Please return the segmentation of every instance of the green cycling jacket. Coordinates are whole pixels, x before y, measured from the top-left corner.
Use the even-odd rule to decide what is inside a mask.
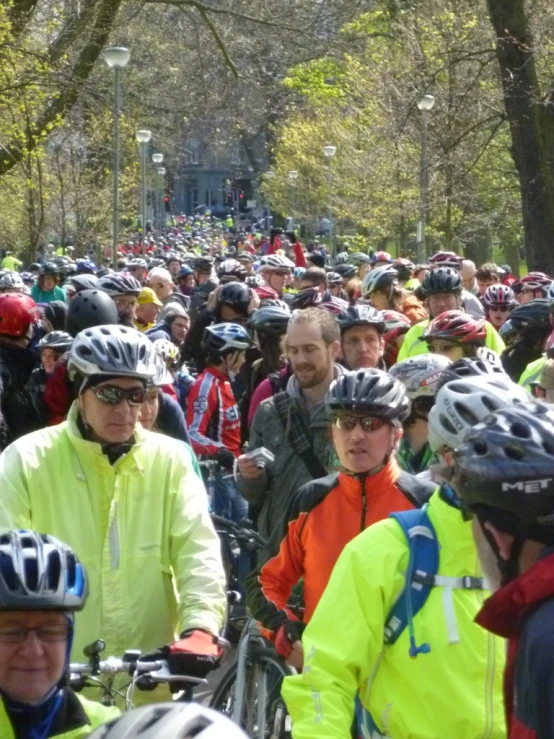
[[[433,587],[425,604],[414,619],[416,644],[429,643],[431,651],[413,658],[409,656],[409,637],[407,628],[393,645],[384,646],[384,629],[386,618],[403,586],[409,551],[403,532],[396,521],[388,519],[370,527],[346,546],[335,567],[328,585],[303,636],[304,660],[303,674],[285,678],[282,692],[293,722],[293,739],[349,739],[354,713],[354,697],[359,689],[362,705],[371,715],[378,729],[361,734],[367,739],[390,737],[397,739],[501,739],[506,736],[502,694],[504,647],[503,641],[477,626],[473,620],[485,598],[482,591]],[[469,523],[464,523],[459,511],[449,506],[435,492],[430,501],[428,512],[440,545],[439,575],[455,578],[469,575],[478,576],[480,571]]]
[[[526,368],[520,377],[518,383],[531,392],[531,384],[539,382],[542,374],[543,368],[546,362],[546,355],[544,355],[528,364]]]
[[[6,448],[0,457],[1,529],[29,528],[55,536],[72,547],[86,567],[89,579],[89,597],[84,610],[77,615],[72,660],[83,662],[83,646],[97,639],[106,641],[105,655],[122,656],[127,649],[151,650],[172,641],[176,633],[192,628],[201,628],[217,634],[222,622],[226,604],[225,581],[220,552],[220,544],[210,519],[207,496],[202,483],[194,471],[190,449],[183,442],[136,427],[136,442],[128,453],[111,465],[98,444],[83,439],[76,426],[77,411],[74,403],[65,422],[24,436]]]
[[[406,334],[401,348],[400,348],[397,361],[399,362],[410,357],[430,352],[427,344],[423,339],[423,335],[430,322],[429,318],[413,325]],[[486,346],[490,349],[494,351],[500,356],[505,349],[505,345],[502,339],[494,327],[488,322],[486,322]]]

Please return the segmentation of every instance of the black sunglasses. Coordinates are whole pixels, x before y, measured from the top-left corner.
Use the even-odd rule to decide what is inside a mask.
[[[110,385],[105,385],[96,388],[92,388],[93,393],[101,402],[111,406],[115,406],[126,400],[130,406],[134,407],[142,405],[146,400],[148,392],[146,388],[137,388],[123,389],[119,387]]]

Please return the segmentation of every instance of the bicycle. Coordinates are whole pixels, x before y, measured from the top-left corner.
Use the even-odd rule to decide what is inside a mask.
[[[227,597],[228,605],[223,632],[234,644],[243,629],[246,617],[244,613],[232,614],[234,607],[241,603],[242,599],[239,582],[239,558],[241,554],[251,554],[259,550],[265,545],[265,541],[257,532],[252,529],[252,522],[245,520],[237,524],[225,518],[212,514],[211,517],[221,542],[221,551],[227,586]]]
[[[104,705],[116,705],[116,695],[125,700],[125,711],[133,708],[133,697],[135,688],[145,691],[152,691],[160,684],[168,684],[171,693],[178,696],[174,699],[183,702],[192,702],[194,688],[208,683],[204,676],[182,673],[165,658],[170,655],[166,646],[142,658],[140,650],[127,650],[121,659],[112,656],[101,661],[100,656],[106,646],[104,641],[98,639],[84,648],[83,652],[89,661],[85,663],[70,663],[68,684],[74,691],[79,692],[88,687],[99,687],[103,690],[100,700]],[[113,687],[113,680],[117,674],[128,674],[131,679],[128,684],[118,688]],[[220,638],[219,643],[222,648],[222,655],[231,645],[225,640]],[[197,672],[207,674],[206,668],[203,664]],[[221,660],[211,669],[218,669]]]
[[[239,643],[236,660],[225,673],[215,690],[210,703],[210,707],[228,716],[253,739],[291,739],[291,721],[280,693],[283,678],[296,673],[276,653],[271,645],[262,635],[256,622],[248,618]]]

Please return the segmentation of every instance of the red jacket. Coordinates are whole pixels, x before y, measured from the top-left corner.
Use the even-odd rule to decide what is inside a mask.
[[[477,623],[492,633],[508,639],[507,661],[504,676],[504,697],[509,739],[552,739],[554,735],[554,555],[549,548],[546,556],[539,560],[526,572],[488,598],[476,619]]]
[[[187,398],[187,424],[191,441],[194,451],[198,454],[216,454],[220,448],[225,447],[237,456],[241,453],[240,416],[231,385],[227,376],[213,367],[209,367],[199,375],[191,389]]]

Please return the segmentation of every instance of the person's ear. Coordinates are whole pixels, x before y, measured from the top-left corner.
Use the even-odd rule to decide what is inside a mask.
[[[331,348],[331,354],[334,359],[335,359],[340,355],[341,351],[341,346],[340,341],[337,340],[332,343]]]
[[[501,557],[505,560],[509,560],[511,555],[512,546],[515,538],[509,534],[500,531],[491,523],[487,521],[484,526],[493,538],[495,542]]]

